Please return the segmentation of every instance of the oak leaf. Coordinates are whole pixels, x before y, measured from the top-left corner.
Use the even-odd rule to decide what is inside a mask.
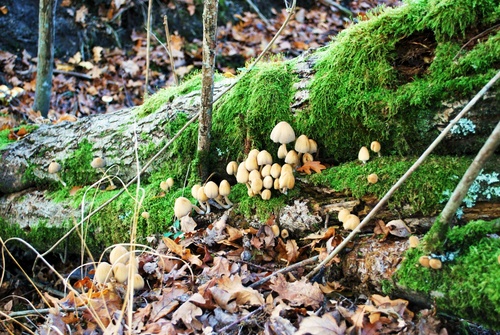
[[[334,316],[330,314],[325,314],[321,317],[315,316],[315,315],[304,318],[300,324],[300,328],[294,335],[304,335],[308,334],[315,335],[341,335],[346,333],[346,328],[345,321],[338,323]]]
[[[205,300],[199,293],[195,293],[184,303],[175,311],[172,317],[172,322],[176,324],[181,319],[186,327],[191,327],[197,330],[201,330],[202,326],[201,322],[195,317],[203,315],[202,309],[198,307],[195,303],[204,304]]]
[[[305,173],[309,175],[311,174],[311,170],[312,170],[317,173],[321,173],[321,170],[326,169],[326,166],[322,165],[319,161],[309,161],[305,163],[300,167],[296,169],[298,170],[296,171]]]
[[[270,288],[279,294],[281,299],[288,301],[291,306],[310,306],[313,308],[318,308],[323,302],[324,296],[317,283],[311,284],[305,277],[299,281],[297,281],[290,283],[286,281],[285,277],[281,274],[272,279]]]
[[[202,262],[199,258],[199,256],[193,255],[191,253],[190,249],[188,249],[178,244],[174,241],[171,239],[167,237],[163,237],[163,241],[168,248],[174,253],[181,257],[182,259],[187,261],[195,265],[202,266]]]

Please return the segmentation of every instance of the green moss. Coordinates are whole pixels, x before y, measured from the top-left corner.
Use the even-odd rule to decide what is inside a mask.
[[[62,179],[69,187],[74,186],[78,186],[89,185],[98,180],[99,176],[96,170],[92,168],[90,164],[94,157],[92,144],[85,138],[78,143],[77,149],[70,153],[65,161],[61,162],[62,168],[60,175]]]
[[[443,204],[440,204],[445,190],[453,190],[457,183],[457,175],[462,175],[470,164],[471,160],[464,157],[430,156],[424,162],[402,185],[393,195],[388,203],[389,208],[398,210],[399,214],[410,215],[418,213],[425,215],[432,215],[442,208]],[[351,193],[354,197],[359,198],[366,195],[375,195],[380,200],[387,192],[414,163],[417,158],[411,157],[402,158],[398,157],[381,157],[372,158],[365,165],[358,161],[347,162],[325,170],[320,174],[314,174],[309,178],[314,185],[325,185],[339,192],[344,191]],[[366,179],[370,173],[377,173],[379,180],[376,184],[369,184]]]
[[[327,50],[321,53],[316,66],[317,72],[310,86],[310,108],[297,115],[296,122],[299,131],[317,140],[322,147],[323,154],[339,161],[349,160],[352,148],[367,145],[375,138],[381,142],[387,153],[406,155],[412,152],[422,152],[437,134],[432,125],[436,111],[442,108],[442,101],[468,98],[475,93],[496,73],[500,59],[499,32],[493,33],[487,38],[470,49],[459,50],[469,39],[463,34],[483,30],[484,25],[492,23],[494,14],[499,12],[498,2],[490,0],[450,1],[413,1],[402,7],[382,11],[380,15],[355,25],[341,32]],[[410,56],[404,53],[412,47],[413,39],[427,46],[427,55]],[[404,73],[404,64],[409,60],[420,66],[420,72],[413,74]],[[424,56],[432,61],[430,65],[425,63]]]
[[[418,265],[418,258],[424,254],[421,249],[409,249],[405,255],[405,260],[394,277],[398,284],[418,292],[431,295],[435,300],[439,312],[449,313],[497,330],[500,330],[500,320],[498,316],[500,312],[500,267],[497,259],[500,255],[500,239],[490,233],[499,233],[500,218],[490,222],[482,221],[471,222],[461,227],[455,227],[448,232],[448,241],[445,245],[447,250],[458,255],[455,259],[444,262],[441,270],[432,270]]]
[[[23,126],[19,126],[12,129],[5,129],[0,131],[0,150],[4,149],[8,144],[15,142],[15,140],[11,140],[7,137],[11,131],[17,132],[20,128],[25,128],[28,132],[32,132],[32,131],[37,129],[39,125],[21,125]]]
[[[280,62],[261,63],[243,78],[217,103],[214,111],[212,131],[213,145],[219,156],[231,160],[235,160],[243,156],[245,149],[252,148],[266,149],[272,153],[277,151],[278,146],[271,141],[269,137],[273,127],[280,121],[288,121],[292,124],[292,119],[289,110],[294,93],[292,86],[297,79],[291,72],[288,64]]]

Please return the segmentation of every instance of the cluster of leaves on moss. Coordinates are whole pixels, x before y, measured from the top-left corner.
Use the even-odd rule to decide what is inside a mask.
[[[418,263],[418,259],[425,253],[419,248],[411,249],[406,252],[404,262],[398,270],[394,278],[398,284],[421,293],[431,295],[435,300],[439,311],[450,313],[495,329],[500,330],[500,320],[498,316],[500,312],[500,267],[498,260],[500,253],[500,240],[498,236],[500,232],[500,218],[492,221],[478,221],[470,222],[464,226],[456,226],[448,232],[447,240],[444,244],[447,251],[456,253],[457,257],[453,261],[443,262],[443,269],[437,270],[422,267]]]

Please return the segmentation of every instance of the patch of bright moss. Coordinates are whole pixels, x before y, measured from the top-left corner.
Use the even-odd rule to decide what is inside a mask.
[[[270,62],[268,63],[261,63],[249,73],[244,76],[216,105],[214,110],[212,130],[213,146],[219,155],[230,160],[236,160],[244,155],[244,148],[253,148],[266,149],[273,154],[279,147],[271,141],[269,137],[273,127],[280,121],[287,121],[292,123],[292,117],[289,111],[294,92],[292,86],[297,80],[296,76],[292,73],[289,65],[282,62]]]
[[[5,129],[0,131],[0,150],[4,149],[8,144],[15,142],[15,140],[11,140],[7,137],[11,131],[17,132],[20,128],[25,128],[28,132],[32,132],[34,130],[38,128],[38,125],[21,125],[23,126],[19,126],[12,129]]]
[[[62,167],[60,175],[62,179],[69,187],[76,186],[89,185],[99,179],[99,175],[97,171],[91,167],[90,163],[91,163],[94,157],[93,150],[92,151],[93,145],[84,137],[78,145],[77,149],[72,152],[64,161],[60,163]]]
[[[451,261],[444,262],[442,270],[434,270],[422,267],[418,263],[418,258],[424,254],[421,249],[411,249],[406,252],[404,261],[394,277],[398,284],[418,292],[431,295],[434,299],[439,311],[449,313],[497,330],[500,330],[500,320],[498,316],[500,312],[500,265],[497,260],[500,255],[500,239],[487,232],[499,232],[500,218],[490,222],[482,221],[471,222],[462,227],[455,227],[448,232],[448,241],[445,247],[451,252],[458,252],[457,257]]]
[[[395,208],[406,211],[405,215],[411,215],[419,212],[425,215],[432,215],[442,208],[441,202],[444,190],[453,190],[458,182],[457,177],[462,175],[471,163],[471,159],[463,157],[429,156],[424,162],[402,185],[392,196],[388,204],[389,208]],[[402,158],[398,157],[382,157],[371,158],[365,165],[358,161],[351,161],[325,170],[320,174],[312,174],[310,179],[314,185],[325,185],[337,191],[347,191],[357,198],[371,194],[381,199],[387,192],[414,163],[417,158],[413,157]],[[372,173],[377,173],[379,181],[375,184],[368,183],[366,177]],[[404,206],[409,204],[411,208]]]
[[[500,11],[498,2],[491,0],[470,1],[431,0],[426,1],[413,1],[394,9],[385,9],[377,16],[352,26],[341,32],[327,50],[321,53],[316,66],[317,71],[310,87],[310,109],[297,115],[296,124],[299,131],[317,140],[322,148],[322,153],[339,161],[348,161],[353,147],[358,148],[375,140],[380,141],[386,153],[408,154],[423,151],[438,133],[431,128],[436,111],[440,110],[442,101],[471,98],[497,71],[500,58],[499,31],[492,34],[469,50],[460,48],[469,40],[464,35],[493,22]],[[422,72],[405,79],[405,75],[397,65],[404,61],[397,43],[416,36],[423,36],[431,54],[429,58],[430,64],[426,64],[421,56]]]

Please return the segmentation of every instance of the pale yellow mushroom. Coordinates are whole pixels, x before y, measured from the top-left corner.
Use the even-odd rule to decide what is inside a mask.
[[[347,230],[353,230],[359,225],[360,221],[359,217],[353,214],[348,214],[343,223],[343,228]]]
[[[228,175],[234,175],[237,173],[238,167],[238,163],[236,161],[232,161],[227,164],[226,171]]]
[[[94,276],[94,280],[99,284],[104,284],[108,282],[112,277],[112,265],[107,262],[102,262],[100,263],[99,263],[95,270]]]
[[[269,200],[271,197],[271,191],[268,189],[266,189],[261,192],[261,198],[264,200]]]
[[[378,182],[378,178],[377,174],[373,173],[367,176],[367,181],[372,184],[374,184]]]
[[[224,199],[227,204],[227,205],[231,206],[234,204],[229,200],[228,196],[230,193],[231,187],[228,181],[223,179],[219,185],[219,192],[220,196],[224,197]]]
[[[364,163],[362,164],[367,164],[365,163],[369,160],[370,156],[369,152],[367,147],[363,146],[362,146],[358,154],[358,159]]]
[[[61,184],[65,187],[67,186],[65,182],[62,180],[59,174],[60,170],[61,170],[61,166],[58,162],[54,161],[53,161],[49,164],[48,169],[48,173],[50,174],[54,174],[57,181],[61,182]]]
[[[378,141],[375,141],[371,142],[370,148],[373,152],[377,153],[380,158],[381,154],[380,152],[381,150],[381,145]]]
[[[271,140],[275,143],[287,144],[295,140],[295,133],[293,129],[287,122],[283,121],[281,121],[274,127],[270,135]]]

